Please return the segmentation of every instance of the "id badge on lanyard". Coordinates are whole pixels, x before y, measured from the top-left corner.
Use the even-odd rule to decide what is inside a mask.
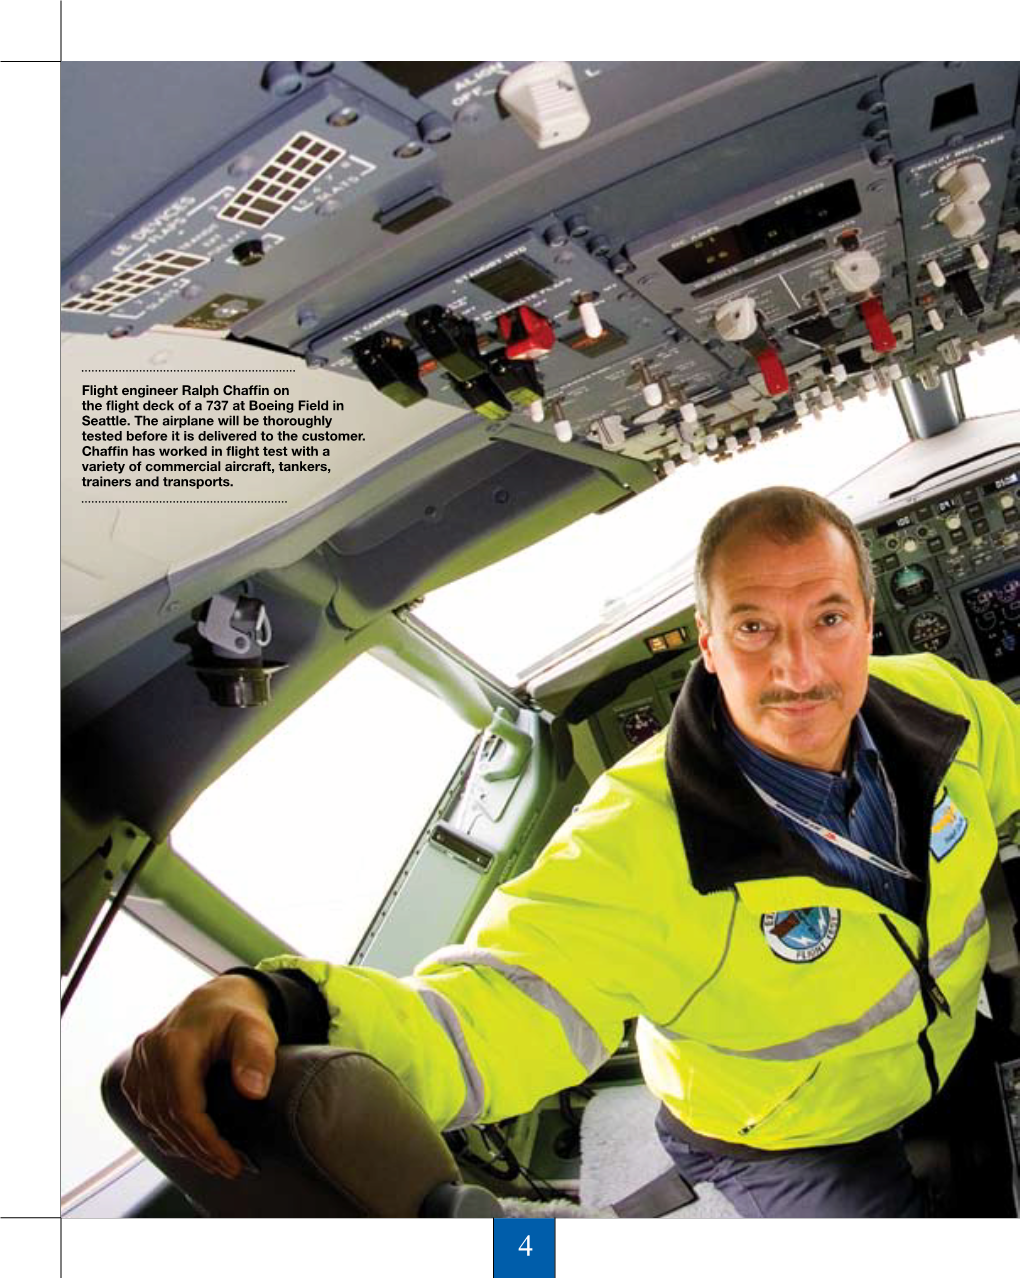
[[[908,881],[919,882],[918,878],[910,871],[881,857],[854,841],[795,811],[776,799],[744,774],[747,781],[767,806],[835,846],[882,871]],[[897,845],[899,838],[898,822],[897,818]]]

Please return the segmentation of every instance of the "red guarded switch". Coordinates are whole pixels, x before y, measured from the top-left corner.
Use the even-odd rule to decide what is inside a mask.
[[[880,297],[872,296],[859,303],[859,309],[867,327],[873,347],[877,353],[887,353],[897,349],[897,338],[885,314]]]
[[[513,360],[538,359],[548,353],[555,344],[555,336],[551,323],[543,316],[525,305],[497,317],[497,323],[500,336],[506,343],[506,357]]]
[[[787,393],[790,388],[789,379],[784,366],[776,350],[767,344],[764,349],[755,351],[754,356],[770,396],[775,396]]]

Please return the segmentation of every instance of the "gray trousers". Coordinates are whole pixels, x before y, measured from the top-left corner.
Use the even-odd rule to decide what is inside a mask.
[[[660,1139],[681,1174],[691,1183],[710,1181],[743,1217],[796,1217],[885,1218],[918,1217],[926,1215],[924,1191],[911,1172],[899,1128],[851,1144],[821,1147],[767,1155],[748,1160],[696,1150],[671,1130],[661,1111],[655,1125]]]

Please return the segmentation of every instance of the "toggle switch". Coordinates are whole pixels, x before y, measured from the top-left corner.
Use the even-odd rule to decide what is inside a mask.
[[[689,425],[693,425],[697,423],[699,415],[697,406],[688,399],[680,403],[679,410],[682,421]]]
[[[409,407],[428,397],[428,390],[420,378],[418,361],[407,339],[387,332],[379,332],[354,344],[350,350],[358,368],[374,387],[402,407]]]
[[[532,360],[540,358],[547,354],[555,344],[555,335],[550,321],[527,305],[497,316],[497,325],[500,336],[506,344],[506,357],[511,360]]]
[[[925,268],[928,276],[931,282],[935,287],[940,289],[944,287],[946,282],[944,273],[940,265],[937,260],[933,259],[928,261]]]
[[[980,243],[976,243],[971,246],[970,251],[971,257],[977,270],[982,271],[988,270],[990,265],[988,257],[983,247]]]
[[[553,427],[555,436],[561,443],[570,443],[573,438],[573,431],[571,423],[565,414],[562,406],[558,401],[553,408]]]
[[[754,299],[750,295],[730,300],[717,310],[712,323],[723,340],[742,345],[755,359],[769,395],[774,396],[784,394],[789,390],[789,379],[778,352],[760,331]]]
[[[787,393],[790,388],[788,375],[777,351],[769,343],[764,343],[763,348],[752,351],[756,362],[764,380],[766,388],[770,396],[775,396]]]
[[[631,366],[632,372],[626,384],[640,386],[642,397],[646,405],[651,408],[657,408],[663,404],[664,396],[662,383],[654,377],[643,360],[636,360]]]
[[[881,299],[876,295],[862,300],[858,308],[868,330],[873,348],[879,353],[887,353],[897,348],[897,338],[885,314]]]
[[[590,293],[584,293],[575,296],[574,303],[585,335],[592,341],[600,339],[604,333],[604,328],[599,313],[595,304],[596,294]]]
[[[944,329],[945,325],[944,321],[939,311],[935,308],[930,308],[925,312],[926,318],[931,328],[936,332],[940,332]]]

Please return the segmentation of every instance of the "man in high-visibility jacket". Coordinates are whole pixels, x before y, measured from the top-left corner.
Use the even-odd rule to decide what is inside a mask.
[[[123,1087],[138,1115],[169,1148],[229,1176],[241,1167],[204,1112],[202,1072],[213,1058],[230,1059],[238,1088],[254,1097],[266,1091],[277,1041],[330,1041],[364,1050],[392,1068],[440,1127],[453,1128],[528,1111],[541,1098],[583,1080],[620,1045],[625,1020],[639,1016],[638,1040],[645,1081],[661,1101],[659,1136],[689,1179],[714,1181],[745,1215],[917,1215],[924,1204],[903,1152],[898,1126],[942,1088],[972,1035],[989,938],[981,890],[997,850],[996,828],[1020,808],[1020,711],[1003,693],[933,656],[870,658],[874,595],[870,561],[852,523],[831,503],[797,489],[770,489],[732,502],[713,517],[701,537],[695,579],[701,651],[668,726],[601,777],[529,871],[495,891],[465,942],[429,956],[410,978],[285,955],[211,981],[137,1041]]]

